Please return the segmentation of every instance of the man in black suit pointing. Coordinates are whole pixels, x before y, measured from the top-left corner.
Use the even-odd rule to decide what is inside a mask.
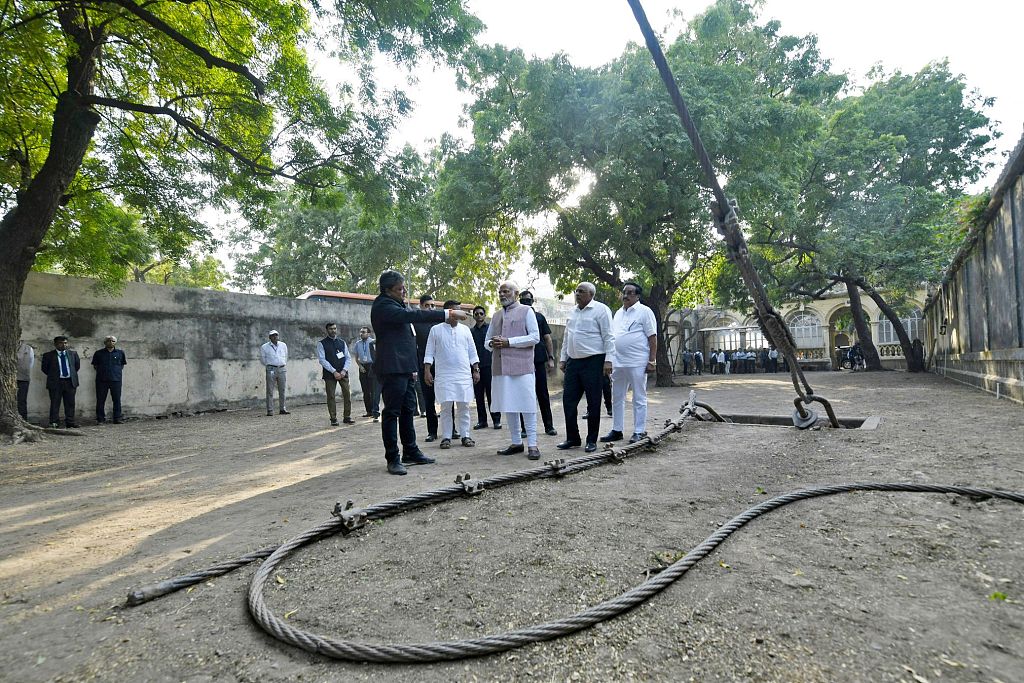
[[[393,270],[386,270],[379,276],[380,293],[373,303],[371,310],[371,324],[377,335],[375,369],[380,381],[383,404],[381,428],[388,472],[397,475],[407,474],[405,465],[431,464],[435,460],[424,455],[417,445],[414,423],[416,407],[417,350],[415,338],[410,324],[426,322],[440,323],[450,319],[466,320],[466,313],[459,309],[438,310],[410,309],[405,302],[406,287],[403,274]],[[401,452],[399,448],[399,435],[401,439]]]

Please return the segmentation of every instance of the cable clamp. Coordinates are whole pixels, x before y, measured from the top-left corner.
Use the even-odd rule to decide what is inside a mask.
[[[347,532],[363,527],[366,523],[367,519],[367,512],[363,509],[353,509],[353,500],[347,500],[343,507],[341,502],[337,502],[332,512],[333,516],[337,517],[341,520],[343,529]]]
[[[465,473],[456,476],[455,483],[461,485],[465,493],[470,496],[482,493],[484,489],[482,482],[478,481],[471,482],[471,473]]]
[[[554,459],[543,463],[550,468],[555,476],[563,476],[566,460],[563,458]]]

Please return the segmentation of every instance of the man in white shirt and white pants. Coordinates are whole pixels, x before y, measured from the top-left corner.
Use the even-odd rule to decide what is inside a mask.
[[[470,426],[469,402],[474,399],[474,384],[480,381],[479,359],[473,336],[468,326],[461,325],[457,319],[452,318],[446,322],[432,326],[427,339],[423,367],[423,381],[428,386],[433,386],[436,399],[441,403],[440,424],[440,449],[450,449],[453,432],[453,407],[457,410],[458,432],[463,446],[472,447],[476,444],[469,436]],[[461,302],[449,300],[442,305],[445,310],[458,309]]]
[[[623,440],[626,392],[631,388],[633,393],[633,434],[629,442],[634,443],[646,436],[647,402],[647,375],[655,370],[657,351],[657,323],[653,311],[639,301],[642,291],[641,285],[628,281],[622,288],[622,307],[614,314],[612,326],[615,344],[614,368],[611,376],[613,424],[610,432],[600,438],[601,443]]]
[[[288,358],[288,351],[287,346],[283,341],[279,341],[279,334],[277,330],[271,330],[268,334],[269,341],[260,347],[260,359],[266,370],[266,405],[268,417],[273,415],[273,394],[275,383],[277,387],[279,402],[279,414],[290,414],[285,405],[286,383],[286,366]]]
[[[564,342],[560,354],[560,369],[564,372],[563,393],[563,406],[566,423],[566,440],[555,447],[561,450],[582,446],[577,418],[578,404],[582,395],[586,394],[588,413],[586,445],[584,449],[587,453],[596,451],[601,415],[602,387],[602,373],[610,375],[613,367],[614,347],[611,312],[607,306],[595,300],[596,288],[591,282],[581,282],[575,290],[576,307],[572,311],[566,325]]]

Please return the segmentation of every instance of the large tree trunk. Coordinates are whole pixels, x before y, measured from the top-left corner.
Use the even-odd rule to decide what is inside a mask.
[[[876,304],[891,323],[899,339],[907,365],[908,372],[924,372],[924,359],[919,357],[914,351],[913,343],[910,339],[902,322],[895,310],[887,303],[877,290],[861,278],[857,284]]]
[[[669,358],[669,351],[665,331],[665,322],[669,306],[670,298],[665,288],[660,285],[654,285],[645,302],[654,312],[657,324],[657,342],[656,387],[669,387],[674,386],[671,364]]]
[[[30,428],[17,414],[16,393],[16,348],[21,334],[20,319],[20,302],[27,277],[39,248],[56,215],[62,198],[78,172],[99,121],[99,115],[81,103],[81,96],[91,94],[95,73],[95,62],[101,38],[77,23],[80,19],[73,9],[59,10],[62,27],[72,43],[68,67],[68,90],[59,95],[55,109],[48,155],[38,172],[17,195],[17,204],[0,220],[0,243],[5,247],[0,252],[0,382],[0,433],[22,438]]]
[[[882,370],[881,360],[872,339],[869,324],[866,319],[861,302],[859,289],[853,279],[843,280],[847,287],[850,301],[851,312],[865,362],[867,370]]]

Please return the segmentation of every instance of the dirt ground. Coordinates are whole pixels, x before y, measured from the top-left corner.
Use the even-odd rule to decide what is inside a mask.
[[[930,494],[852,494],[796,503],[752,522],[665,592],[629,614],[569,637],[493,656],[445,664],[386,666],[334,662],[284,645],[261,632],[248,617],[244,596],[255,565],[136,608],[122,607],[128,590],[279,543],[329,518],[335,501],[349,499],[362,506],[445,485],[467,470],[477,478],[533,465],[522,456],[497,457],[508,432],[476,430],[477,448],[440,451],[435,444],[421,444],[439,463],[411,469],[406,478],[386,475],[377,425],[360,418],[355,426],[328,428],[325,406],[312,404],[269,419],[259,409],[83,428],[85,437],[50,437],[45,443],[0,447],[0,679],[7,681],[689,680],[766,681],[1024,681],[1024,505]],[[641,582],[648,569],[695,546],[723,522],[769,496],[811,485],[859,481],[963,484],[1024,491],[1024,408],[935,377],[891,373],[809,373],[818,393],[832,399],[841,417],[883,416],[878,430],[798,431],[791,428],[694,423],[655,452],[558,480],[535,481],[403,514],[305,548],[280,568],[266,598],[274,613],[309,631],[367,642],[417,642],[481,636],[572,614]],[[793,390],[782,374],[698,378],[698,397],[723,412],[789,415]],[[689,387],[651,390],[651,425],[675,417]],[[561,437],[540,436],[545,460]],[[564,434],[561,405],[555,404],[556,427]]]

